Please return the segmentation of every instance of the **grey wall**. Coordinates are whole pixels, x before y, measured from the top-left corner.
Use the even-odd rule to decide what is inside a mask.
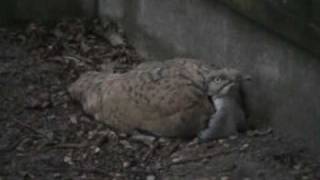
[[[279,34],[313,53],[320,57],[320,15],[319,11],[320,7],[320,1],[318,0],[272,0],[218,0],[227,5],[236,11],[255,21],[269,29]]]
[[[108,0],[100,0],[99,12],[102,17],[108,16],[122,21],[129,38],[143,55],[150,59],[164,59],[179,56],[192,57],[212,62],[221,66],[235,67],[253,76],[254,80],[250,85],[246,86],[249,110],[251,115],[250,122],[258,126],[270,122],[275,128],[277,132],[292,138],[302,138],[311,147],[315,150],[320,150],[320,102],[320,60],[307,53],[250,21],[217,2],[210,0],[142,0],[130,1]]]
[[[47,21],[56,20],[65,17],[78,17],[83,16],[88,17],[96,15],[96,5],[95,0],[25,0],[27,1],[19,0],[2,0],[0,3],[0,25],[15,25],[19,23],[38,20],[43,21]]]

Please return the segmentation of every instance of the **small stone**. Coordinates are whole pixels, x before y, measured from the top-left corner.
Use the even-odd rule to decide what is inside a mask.
[[[120,144],[124,146],[124,148],[129,149],[134,149],[132,145],[127,141],[126,140],[122,140],[121,139]]]
[[[172,161],[173,163],[177,163],[181,161],[183,158],[181,157],[175,157],[177,158],[173,158]]]
[[[73,165],[72,158],[69,156],[65,156],[64,158],[64,162],[70,165]]]
[[[230,180],[230,177],[226,176],[224,176],[219,179],[221,180]]]
[[[119,139],[117,133],[116,133],[113,131],[106,131],[103,133],[106,133],[107,138],[112,141],[117,141]]]
[[[73,124],[77,124],[78,122],[76,115],[71,115],[70,118],[70,122]]]
[[[310,180],[312,179],[308,176],[302,176],[302,180]]]
[[[61,174],[59,173],[55,173],[52,175],[56,178],[62,177],[61,176]]]
[[[128,136],[128,134],[124,133],[119,133],[119,137],[122,138],[127,138]]]
[[[56,116],[53,114],[48,116],[47,115],[47,119],[50,121],[54,120],[55,118],[56,120]]]
[[[42,108],[44,109],[50,106],[51,102],[50,104],[50,101],[49,101],[45,100],[47,101],[42,102],[41,107]]]
[[[27,87],[27,93],[31,93],[36,89],[35,86],[31,85]]]
[[[88,179],[87,175],[85,174],[84,174],[79,178],[84,179]]]
[[[190,141],[187,145],[187,147],[190,147],[195,146],[200,144],[199,139],[200,138],[194,138],[194,139]]]
[[[88,156],[89,155],[85,153],[83,154],[82,155],[82,159],[86,159]]]
[[[238,138],[238,136],[234,135],[229,137],[230,140],[234,140]]]
[[[207,158],[203,158],[205,159],[201,160],[201,164],[202,162],[204,164],[209,162],[209,159]]]
[[[81,45],[81,50],[85,53],[87,53],[90,49],[90,48],[86,43],[82,41],[80,47]]]
[[[117,46],[124,45],[124,39],[117,33],[113,33],[109,35],[108,39],[109,41],[112,46]]]
[[[66,103],[65,103],[61,106],[65,109],[68,108],[68,104]]]
[[[231,145],[226,143],[222,145],[226,148],[229,148],[230,146]]]
[[[90,123],[90,119],[89,118],[85,116],[81,116],[80,119],[80,121],[88,123]]]
[[[140,135],[133,135],[131,138],[134,140],[139,141],[147,145],[150,145],[155,142],[156,138],[152,136],[142,135],[138,134]]]
[[[148,175],[146,178],[146,180],[155,180],[157,178],[153,175]]]
[[[168,143],[168,140],[162,137],[160,137],[158,141],[160,142],[158,143],[164,144]]]
[[[96,135],[96,131],[89,131],[88,136],[89,141],[90,140],[94,138],[93,137]]]
[[[246,150],[249,146],[249,144],[244,144],[240,147],[240,151],[242,151]]]
[[[83,136],[84,132],[85,131],[80,131],[76,133],[77,137],[79,137]]]
[[[157,162],[154,167],[156,169],[161,169],[162,167],[162,165],[158,162]]]
[[[66,93],[64,91],[60,91],[59,93],[58,91],[58,96],[64,96]]]
[[[96,154],[100,152],[102,150],[98,147],[97,146],[94,150],[95,155]]]
[[[124,162],[123,163],[123,168],[128,168],[130,166],[130,162],[126,162],[128,161]]]
[[[54,133],[52,131],[48,131],[45,133],[47,138],[52,141],[54,138]]]
[[[292,167],[296,170],[301,170],[302,166],[301,164],[297,164]]]

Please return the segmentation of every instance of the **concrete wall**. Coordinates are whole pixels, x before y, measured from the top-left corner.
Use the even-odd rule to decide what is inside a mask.
[[[0,3],[0,25],[15,25],[19,23],[38,20],[43,21],[48,21],[55,20],[59,19],[63,17],[78,17],[83,16],[88,17],[96,15],[97,10],[96,9],[96,5],[95,0],[25,0],[27,1],[19,0],[2,0]]]
[[[253,76],[254,80],[252,84],[247,86],[246,90],[249,95],[248,102],[251,123],[259,125],[269,122],[276,128],[277,132],[296,138],[302,138],[315,150],[320,148],[320,60],[266,30],[229,9],[216,1],[210,0],[137,0],[133,1],[105,0],[100,0],[99,6],[99,12],[102,17],[108,16],[122,21],[129,38],[143,55],[150,59],[164,59],[179,56],[192,57],[212,62],[221,66],[235,67]]]
[[[269,29],[277,33],[315,54],[320,58],[320,15],[319,11],[320,7],[320,1],[318,0],[272,0],[218,0],[227,5],[238,12],[263,25]]]

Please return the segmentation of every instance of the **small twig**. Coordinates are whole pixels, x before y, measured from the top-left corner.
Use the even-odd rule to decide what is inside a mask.
[[[168,165],[167,163],[167,167],[172,167],[170,166],[185,164],[187,163],[198,162],[204,159],[210,159],[217,156],[230,154],[234,151],[236,150],[234,149],[228,151],[226,152],[224,151],[220,152],[222,151],[212,154],[207,154],[193,158],[190,158],[182,159],[178,161],[169,163]]]
[[[95,146],[97,146],[98,147],[103,145],[104,143],[108,142],[109,138],[108,134],[103,134],[102,136],[98,138],[99,139],[95,142]]]
[[[154,153],[157,148],[159,147],[159,143],[157,143],[151,147],[147,153],[143,156],[142,160],[145,161],[151,157]]]
[[[99,174],[111,177],[113,177],[112,175],[105,170],[100,169],[96,168],[86,168],[88,167],[83,168],[77,167],[74,167],[70,168],[71,171],[84,172],[86,173]]]
[[[71,171],[75,171],[79,173],[83,173],[84,171],[84,173],[99,174],[110,177],[114,177],[110,173],[105,170],[100,169],[96,168],[92,168],[92,167],[90,168],[86,167],[80,168],[82,167],[72,167],[61,169],[62,168],[58,168],[52,167],[54,168],[46,168],[42,170],[53,172],[59,172],[68,170]]]
[[[64,149],[65,148],[66,149],[71,148],[69,149],[76,148],[74,149],[78,148],[81,148],[86,147],[87,143],[74,144],[70,143],[67,143],[63,144],[59,144],[53,147],[55,148],[59,148]]]
[[[79,63],[83,63],[88,65],[92,65],[92,61],[90,59],[83,57],[82,57],[75,55],[71,55],[67,56],[63,56],[64,59],[74,61],[72,62]]]
[[[170,150],[169,149],[168,156],[170,156],[176,152],[177,150],[178,152],[179,146],[181,144],[177,143],[175,145],[174,144]]]
[[[15,148],[16,150],[16,148],[22,141],[22,139],[18,139],[20,140],[15,140],[15,142],[8,146],[3,148],[0,148],[0,153],[5,153],[13,151]]]
[[[49,139],[47,135],[46,134],[41,132],[37,130],[31,126],[18,120],[14,119],[13,120],[14,122],[23,127],[30,130],[31,131],[36,134],[40,135],[45,138],[48,139]]]

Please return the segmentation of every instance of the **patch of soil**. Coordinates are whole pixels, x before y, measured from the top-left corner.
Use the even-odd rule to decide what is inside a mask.
[[[121,29],[113,22],[102,23],[97,20],[68,19],[60,22],[53,26],[46,26],[34,23],[22,30],[0,28],[0,171],[0,179],[144,179],[150,180],[159,179],[219,179],[223,180],[232,179],[273,179],[277,180],[306,179],[320,179],[320,163],[306,150],[274,135],[270,129],[251,131],[240,136],[199,145],[181,140],[145,137],[137,135],[130,137],[124,134],[117,133],[103,124],[97,122],[83,113],[79,105],[71,100],[67,92],[67,87],[82,73],[89,70],[110,70],[118,72],[124,72],[143,61],[143,60],[128,43]]]

